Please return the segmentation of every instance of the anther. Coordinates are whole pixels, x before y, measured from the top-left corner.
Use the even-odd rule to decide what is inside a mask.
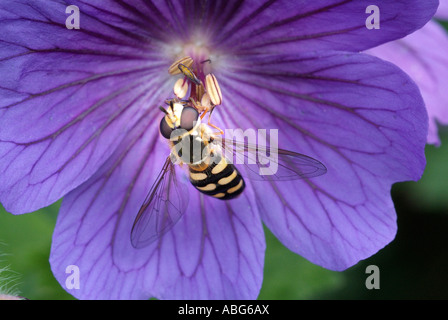
[[[193,65],[193,60],[191,57],[187,56],[183,58],[178,60],[171,65],[168,70],[169,74],[174,75],[180,74],[182,73],[180,69],[179,68],[179,64],[183,64],[185,66],[189,68],[190,67]]]
[[[179,63],[178,66],[178,68],[181,72],[183,74],[191,81],[197,85],[200,85],[201,83],[201,82],[196,76],[192,70],[187,66],[181,63]]]
[[[202,82],[201,84],[196,86],[196,98],[199,102],[201,98],[205,93],[205,89],[203,85],[202,86]]]
[[[203,107],[210,108],[211,104],[211,101],[209,96],[208,93],[207,93],[203,94],[203,95],[201,99],[201,104]]]
[[[184,79],[178,79],[175,84],[173,89],[174,93],[178,99],[183,99],[186,95],[188,91],[189,87],[188,82]]]
[[[222,102],[222,97],[221,90],[215,76],[212,74],[208,74],[205,81],[206,83],[206,92],[208,93],[210,100],[213,104],[214,105],[220,105]]]

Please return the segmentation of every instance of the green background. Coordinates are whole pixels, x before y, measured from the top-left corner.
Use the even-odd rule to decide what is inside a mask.
[[[374,256],[343,272],[336,272],[324,269],[311,263],[287,249],[266,229],[267,246],[263,286],[258,299],[448,299],[448,293],[448,166],[448,131],[442,132],[442,147],[427,146],[427,167],[422,179],[418,182],[397,183],[393,186],[392,193],[398,216],[398,232],[395,240]],[[52,234],[60,202],[34,213],[17,216],[6,213],[1,207],[0,216],[0,252],[4,253],[0,258],[0,269],[8,266],[11,271],[2,274],[15,279],[2,283],[16,293],[29,299],[73,299],[56,281],[52,275],[48,261]],[[367,290],[365,284],[367,278],[366,269],[367,265],[377,265],[380,271],[380,289]]]

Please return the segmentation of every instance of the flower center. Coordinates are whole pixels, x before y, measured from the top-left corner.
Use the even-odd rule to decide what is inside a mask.
[[[192,56],[187,56],[174,62],[167,71],[172,75],[184,75],[175,82],[173,90],[176,98],[167,100],[167,104],[171,105],[176,104],[193,107],[199,112],[201,120],[209,112],[211,114],[215,106],[222,104],[222,94],[216,77],[210,72],[212,61],[207,56],[208,51],[201,46],[199,52],[197,47],[192,47],[190,52],[194,53],[195,57],[199,57],[199,60],[193,60]],[[175,114],[170,114],[168,109],[168,115],[170,121],[175,122],[179,120]],[[219,130],[222,135],[222,130],[211,124],[209,115],[209,125]]]
[[[206,61],[210,59],[210,52],[208,48],[199,43],[195,44],[189,44],[185,45],[183,52],[184,52],[186,56],[192,57],[192,58],[195,62],[198,68],[197,72],[200,73],[199,70],[202,69],[201,66],[201,62]],[[211,67],[210,70],[204,70],[204,72],[209,73],[211,72]]]

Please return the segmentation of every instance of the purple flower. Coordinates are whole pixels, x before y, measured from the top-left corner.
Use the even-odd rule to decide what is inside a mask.
[[[436,14],[435,17],[439,19],[446,20],[448,20],[448,1],[444,0],[441,0]]]
[[[448,58],[446,54],[448,51],[448,35],[444,28],[435,21],[429,21],[425,26],[416,32],[406,37],[371,49],[366,52],[393,63],[409,74],[419,87],[426,105],[429,119],[429,127],[427,141],[430,144],[440,145],[440,140],[438,134],[438,125],[448,125],[448,93],[446,89],[448,86]],[[448,19],[448,1],[442,1],[435,17]]]
[[[380,30],[366,28],[366,8],[372,3],[363,0],[291,1],[63,1],[1,1],[0,22],[0,199],[7,210],[15,214],[29,212],[50,204],[64,196],[53,238],[50,260],[53,273],[63,287],[76,297],[86,299],[141,299],[153,296],[168,299],[252,299],[257,297],[262,283],[265,244],[262,222],[291,250],[325,268],[342,270],[375,253],[395,238],[396,216],[390,194],[391,185],[398,181],[419,179],[425,166],[424,151],[427,132],[427,115],[418,89],[411,79],[394,65],[358,52],[407,35],[423,26],[435,13],[437,0],[379,1],[381,24]],[[240,198],[224,201],[203,195],[189,185],[189,208],[176,225],[156,242],[142,249],[132,248],[129,234],[136,215],[170,151],[158,132],[162,114],[158,108],[171,94],[175,79],[166,71],[173,62],[189,54],[194,59],[197,74],[213,73],[221,86],[223,103],[213,112],[213,123],[222,128],[252,128],[279,129],[279,147],[319,159],[329,169],[325,175],[312,179],[272,182],[246,182],[246,187]],[[66,29],[67,5],[76,5],[80,11],[80,29]],[[72,271],[80,272],[77,285],[71,283]],[[177,170],[178,179],[186,179],[183,171]]]

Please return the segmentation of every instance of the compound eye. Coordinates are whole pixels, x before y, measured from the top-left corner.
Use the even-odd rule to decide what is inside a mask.
[[[165,117],[163,117],[160,123],[160,132],[164,138],[169,139],[172,133],[173,129],[170,127],[165,119]]]
[[[199,114],[196,108],[192,107],[185,107],[182,111],[180,124],[181,128],[186,130],[189,131],[193,129],[199,117]]]

